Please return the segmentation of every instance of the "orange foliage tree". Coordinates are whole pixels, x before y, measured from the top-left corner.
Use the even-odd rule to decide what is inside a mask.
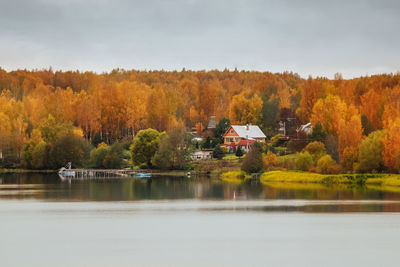
[[[384,146],[384,148],[382,152],[382,156],[385,166],[391,171],[395,171],[396,161],[396,157],[397,157],[400,150],[400,118],[398,118],[393,122],[391,123],[387,129],[387,133],[383,139],[382,138],[382,142]]]

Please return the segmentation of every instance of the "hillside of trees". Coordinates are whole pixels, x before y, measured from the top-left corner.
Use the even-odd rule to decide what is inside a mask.
[[[200,134],[204,130],[210,117],[215,115],[218,121],[226,116],[234,124],[250,123],[259,125],[269,138],[277,134],[277,120],[297,117],[297,124],[311,122],[315,125],[321,124],[325,140],[329,140],[326,150],[347,170],[353,171],[363,164],[359,156],[369,149],[379,150],[383,167],[392,172],[400,170],[400,74],[383,74],[344,80],[338,73],[333,80],[325,78],[312,78],[304,79],[293,73],[277,73],[246,71],[139,71],[114,70],[110,73],[97,74],[92,72],[40,70],[29,71],[21,70],[8,72],[0,69],[0,148],[2,160],[20,162],[22,158],[26,167],[44,167],[40,162],[27,162],[26,155],[35,160],[34,153],[44,153],[54,161],[52,167],[60,167],[61,161],[57,162],[57,150],[68,147],[104,144],[109,145],[131,140],[139,130],[152,128],[162,132],[178,127],[195,128]],[[90,148],[80,150],[80,154],[90,153]],[[363,165],[366,171],[372,171]]]

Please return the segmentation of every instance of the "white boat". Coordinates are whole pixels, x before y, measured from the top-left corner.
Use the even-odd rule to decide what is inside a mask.
[[[76,172],[65,168],[64,167],[60,169],[58,173],[61,179],[74,178],[76,174]]]
[[[151,177],[151,173],[136,173],[136,177],[141,178],[150,178]]]

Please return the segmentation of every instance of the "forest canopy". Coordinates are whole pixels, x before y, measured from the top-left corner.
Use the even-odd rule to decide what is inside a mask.
[[[346,168],[353,168],[352,164],[358,159],[360,146],[365,136],[374,131],[383,130],[387,133],[382,139],[383,160],[390,170],[395,170],[399,164],[400,136],[400,74],[385,74],[362,77],[346,80],[338,73],[333,80],[321,77],[305,79],[296,74],[288,72],[280,73],[229,70],[219,71],[141,71],[116,69],[109,73],[97,74],[93,72],[39,70],[29,71],[25,70],[7,71],[0,69],[0,151],[20,157],[26,143],[39,153],[43,152],[44,143],[56,143],[63,131],[90,141],[100,136],[102,140],[109,144],[122,139],[131,138],[142,129],[152,128],[160,132],[169,130],[180,125],[202,132],[206,127],[210,116],[216,116],[217,121],[223,118],[229,118],[232,123],[249,123],[258,124],[269,138],[275,134],[275,125],[278,120],[295,118],[299,124],[309,122],[320,125],[328,137],[333,136],[338,139],[338,151],[340,159],[345,161]],[[60,131],[53,132],[46,128],[51,124]]]

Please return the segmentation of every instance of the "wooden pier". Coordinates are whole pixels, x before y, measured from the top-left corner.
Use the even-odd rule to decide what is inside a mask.
[[[123,169],[81,169],[61,168],[58,173],[62,180],[71,179],[103,179],[116,178],[127,177],[150,178],[153,171],[148,170],[143,170],[137,171],[139,170]]]

